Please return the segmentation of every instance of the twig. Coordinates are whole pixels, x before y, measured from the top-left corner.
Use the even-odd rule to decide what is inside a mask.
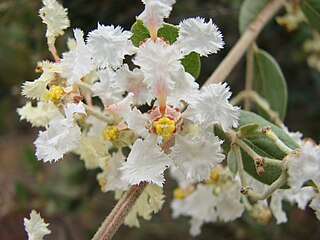
[[[147,182],[143,182],[138,185],[135,185],[131,186],[119,201],[104,221],[92,239],[93,240],[108,240],[112,239],[112,238],[122,224],[125,218],[147,185]]]
[[[246,54],[247,63],[246,64],[246,72],[245,87],[245,91],[249,92],[252,91],[253,88],[252,83],[253,85],[254,73],[254,42],[249,48]],[[250,96],[246,95],[244,101],[244,109],[248,111],[251,109],[251,101]]]
[[[255,20],[249,25],[241,37],[232,49],[216,69],[208,79],[205,84],[216,83],[225,81],[225,80],[232,70],[242,57],[249,47],[257,37],[262,29],[278,10],[280,10],[286,1],[284,0],[271,0],[265,7],[257,16]]]

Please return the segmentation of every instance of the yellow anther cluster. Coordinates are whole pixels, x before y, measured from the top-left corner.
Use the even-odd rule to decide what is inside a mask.
[[[104,188],[107,183],[107,180],[104,178],[100,178],[98,181],[99,184],[102,192],[105,192]]]
[[[185,198],[185,195],[182,189],[180,188],[175,188],[173,193],[174,199],[181,199]]]
[[[51,85],[48,93],[45,94],[44,98],[45,100],[49,100],[53,102],[56,102],[60,100],[62,95],[64,94],[64,92],[61,87],[62,86],[52,85]]]
[[[153,122],[153,124],[152,124],[155,129],[157,134],[162,136],[164,138],[170,138],[172,134],[175,130],[175,121],[170,119],[166,117],[163,117],[158,120]]]
[[[106,126],[103,131],[102,134],[102,135],[104,139],[104,140],[109,141],[116,140],[118,138],[119,134],[119,129],[117,127],[113,126]]]
[[[210,173],[210,178],[206,180],[207,185],[208,184],[211,184],[217,182],[219,179],[219,174],[216,170],[212,170]]]

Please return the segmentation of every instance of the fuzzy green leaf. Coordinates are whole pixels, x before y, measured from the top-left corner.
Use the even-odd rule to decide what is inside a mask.
[[[318,31],[320,32],[320,4],[319,0],[304,0],[306,1],[302,1],[301,8],[308,21],[308,23]]]
[[[259,49],[259,50],[255,52],[254,59],[254,75],[253,86],[254,90],[258,92],[258,94],[264,98],[269,102],[271,109],[278,112],[282,121],[285,117],[287,104],[287,87],[285,79],[279,65],[276,61],[270,54],[263,50]]]
[[[255,123],[251,123],[240,127],[239,130],[242,132],[240,133],[249,134],[253,132],[259,128],[259,124]]]
[[[227,163],[230,170],[234,176],[235,176],[238,170],[236,161],[235,154],[233,150],[231,150],[227,155]]]
[[[172,44],[176,41],[178,36],[179,28],[173,25],[165,23],[158,31],[158,37],[160,37],[164,39],[165,41],[169,41],[171,45]]]
[[[242,35],[243,33],[251,22],[255,19],[258,14],[264,7],[268,2],[270,0],[245,0],[242,4],[240,9],[239,18],[239,30]]]
[[[148,29],[146,28],[141,20],[137,19],[135,23],[132,25],[131,30],[131,32],[134,34],[131,36],[131,40],[132,42],[135,46],[139,46],[140,42],[142,42],[146,39],[151,37],[150,36]]]
[[[245,111],[241,111],[239,123],[241,127],[250,124],[258,124],[261,128],[266,127],[270,127],[280,140],[284,142],[289,148],[295,149],[300,146],[287,134],[281,129],[275,125],[254,113]],[[281,160],[286,156],[282,151],[277,148],[273,141],[261,134],[257,135],[249,136],[242,140],[253,149],[258,154],[263,157],[267,157]],[[254,161],[247,153],[241,150],[242,158],[245,171],[258,180],[266,184],[270,184],[274,182],[281,174],[281,170],[273,166],[264,166],[265,174],[261,175],[258,175],[255,168]],[[230,150],[230,141],[227,137],[221,130],[217,132],[218,128],[215,128],[215,132],[221,139],[226,140],[222,147],[227,154]]]
[[[187,55],[182,59],[181,58],[181,62],[184,67],[186,71],[187,72],[191,74],[195,79],[199,76],[201,67],[200,55],[199,54],[195,52],[191,52],[191,53]]]

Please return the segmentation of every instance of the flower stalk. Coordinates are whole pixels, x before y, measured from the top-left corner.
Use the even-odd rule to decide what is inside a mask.
[[[104,221],[92,239],[93,240],[108,240],[112,239],[114,235],[122,224],[125,218],[147,185],[147,182],[143,182],[139,184],[131,186],[122,197]]]

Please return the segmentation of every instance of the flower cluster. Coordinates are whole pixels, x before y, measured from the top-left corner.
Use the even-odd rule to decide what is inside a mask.
[[[319,198],[311,187],[302,187],[309,179],[319,184],[320,180],[319,146],[312,146],[308,143],[302,145],[300,150],[291,151],[284,161],[290,190],[277,190],[272,197],[269,207],[267,201],[257,201],[253,206],[244,194],[253,190],[259,191],[269,187],[246,175],[249,188],[245,188],[240,169],[238,176],[222,163],[226,157],[221,148],[223,141],[213,133],[214,126],[218,126],[225,133],[231,133],[239,124],[240,109],[230,104],[231,91],[226,83],[210,84],[200,88],[196,80],[197,75],[186,62],[192,63],[197,69],[200,57],[216,53],[224,46],[221,32],[211,19],[207,21],[200,17],[185,19],[177,26],[165,23],[163,19],[168,18],[175,0],[142,0],[145,7],[130,31],[125,30],[118,26],[100,24],[86,36],[81,29],[73,29],[74,38],[68,41],[69,51],[62,53],[60,57],[55,47],[55,41],[70,24],[67,15],[67,10],[54,0],[43,0],[44,7],[39,12],[43,22],[47,24],[48,46],[56,62],[44,60],[38,63],[36,71],[42,75],[34,81],[27,81],[23,84],[22,93],[29,100],[24,107],[18,109],[19,115],[36,127],[43,127],[35,141],[37,160],[45,162],[55,162],[63,158],[66,153],[73,152],[78,154],[88,169],[100,168],[101,172],[97,176],[102,192],[115,191],[118,197],[131,186],[147,182],[147,186],[124,221],[130,226],[139,226],[138,215],[149,220],[152,214],[160,210],[164,202],[163,187],[165,181],[164,172],[169,169],[171,176],[177,180],[179,186],[174,192],[174,199],[171,205],[174,218],[181,215],[191,217],[191,235],[198,235],[204,222],[231,221],[241,216],[245,208],[258,222],[267,222],[272,212],[278,223],[287,221],[281,206],[283,200],[298,204],[299,208],[305,208],[309,201],[314,198],[310,206],[315,210],[318,217],[320,209]],[[31,219],[38,218],[25,223],[28,234],[38,234],[40,239],[50,232],[41,218],[32,213]],[[33,230],[40,224],[39,230]]]

